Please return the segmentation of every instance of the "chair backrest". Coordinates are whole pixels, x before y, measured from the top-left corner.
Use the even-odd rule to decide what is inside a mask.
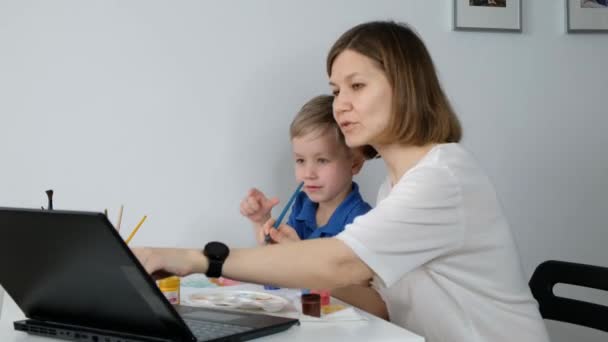
[[[532,293],[538,302],[542,318],[580,325],[608,332],[608,307],[593,303],[555,296],[553,289],[556,283],[562,283],[608,291],[608,268],[604,267],[567,262],[550,260],[542,263],[537,267],[529,282]]]

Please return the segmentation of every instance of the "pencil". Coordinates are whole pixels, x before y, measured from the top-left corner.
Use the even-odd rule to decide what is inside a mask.
[[[116,226],[117,231],[120,231],[122,218],[123,214],[124,205],[121,205],[119,212],[119,214],[117,224],[117,228]]]
[[[146,220],[147,216],[143,216],[143,217],[136,226],[130,234],[126,240],[126,244],[128,244],[134,236],[135,234],[144,222]]]
[[[276,230],[279,227],[284,217],[291,206],[297,195],[300,191],[302,188],[305,182],[301,182],[298,186],[285,206],[282,211],[280,215],[276,221],[273,226]],[[272,240],[271,239],[269,235],[265,235],[265,242],[268,243]]]

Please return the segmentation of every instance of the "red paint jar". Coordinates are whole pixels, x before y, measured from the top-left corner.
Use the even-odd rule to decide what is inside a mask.
[[[321,317],[321,296],[318,294],[311,293],[309,294],[304,294],[301,296],[302,310],[303,314],[315,317]]]

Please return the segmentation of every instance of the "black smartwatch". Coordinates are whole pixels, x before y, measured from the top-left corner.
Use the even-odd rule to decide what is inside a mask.
[[[228,256],[230,251],[226,244],[219,242],[215,241],[207,243],[203,250],[203,254],[207,257],[208,261],[208,268],[206,274],[207,277],[216,278],[220,277],[222,273],[222,268],[224,262]]]

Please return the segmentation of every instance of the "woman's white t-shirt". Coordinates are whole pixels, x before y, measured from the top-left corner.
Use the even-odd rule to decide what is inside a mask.
[[[493,187],[470,154],[458,144],[441,144],[432,148],[422,160],[404,174],[392,188],[388,179],[380,188],[376,207],[366,214],[358,217],[336,237],[348,245],[375,273],[372,284],[384,299],[392,322],[425,337],[428,342],[450,341],[487,342],[545,342],[549,341],[545,327],[524,275],[510,229],[501,209]]]

